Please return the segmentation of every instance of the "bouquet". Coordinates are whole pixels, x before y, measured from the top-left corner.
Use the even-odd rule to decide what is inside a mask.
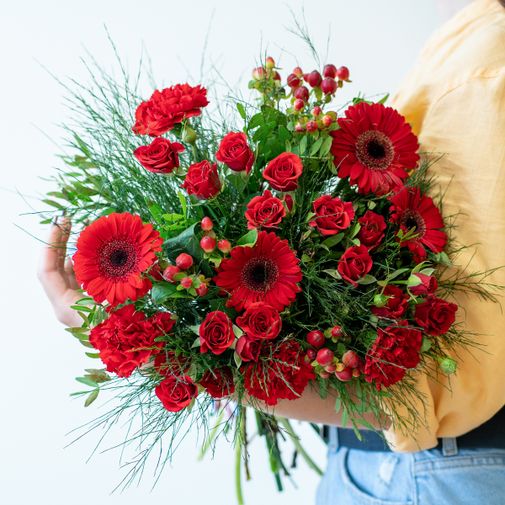
[[[367,413],[375,414],[379,423],[386,413],[396,429],[411,430],[424,417],[411,406],[416,390],[412,374],[455,373],[454,347],[474,343],[455,321],[458,306],[449,300],[454,290],[470,290],[485,295],[485,288],[451,266],[450,223],[443,222],[440,205],[427,194],[432,184],[429,157],[420,158],[418,140],[402,116],[382,100],[374,102],[359,96],[339,109],[334,102],[340,88],[351,81],[348,68],[328,64],[307,74],[297,66],[284,82],[274,60],[269,56],[253,72],[249,86],[257,95],[255,102],[229,97],[220,99],[232,112],[205,113],[210,100],[203,85],[178,84],[156,91],[143,101],[126,76],[121,84],[107,74],[91,88],[78,84],[71,91],[78,124],[66,128],[75,154],[63,158],[67,166],[55,177],[58,187],[45,202],[64,211],[80,229],[73,258],[74,270],[84,296],[73,308],[82,316],[82,326],[68,329],[87,349],[86,355],[100,363],[77,380],[87,386],[85,405],[90,405],[103,389],[113,392],[117,406],[88,425],[110,429],[123,416],[132,423],[124,444],[135,442],[138,452],[131,462],[126,483],[139,476],[152,449],[163,444],[160,469],[190,425],[204,431],[204,451],[221,431],[231,436],[236,448],[237,465],[247,461],[247,410],[251,408],[259,435],[265,438],[270,464],[280,488],[282,473],[289,474],[279,443],[288,434],[296,449],[316,471],[320,471],[300,443],[288,420],[274,416],[277,402],[298,399],[311,387],[323,398],[333,394],[344,423],[354,428],[375,428],[364,419]],[[243,500],[239,481],[238,500]]]

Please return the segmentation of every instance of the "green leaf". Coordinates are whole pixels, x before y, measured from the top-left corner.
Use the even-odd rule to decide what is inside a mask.
[[[91,405],[96,399],[97,398],[99,393],[99,389],[95,389],[89,394],[85,401],[84,406],[87,407]]]
[[[315,156],[318,152],[320,149],[325,138],[321,137],[319,139],[315,141],[310,150],[310,156]]]
[[[408,269],[410,268],[402,268],[396,270],[386,277],[388,282],[394,279],[400,275],[410,270]]]
[[[166,282],[158,282],[153,285],[151,292],[152,301],[159,305],[169,298],[188,298],[189,296],[184,292],[178,291],[178,284],[173,284]]]
[[[326,269],[322,271],[333,277],[338,280],[341,280],[341,277],[339,273],[336,269]]]
[[[331,136],[329,136],[325,138],[323,143],[322,144],[320,149],[319,154],[321,157],[325,157],[330,151],[332,145],[333,139]]]
[[[91,387],[96,388],[98,387],[98,384],[94,381],[87,377],[77,377],[76,380],[77,381],[83,384],[87,385]]]
[[[263,124],[264,122],[264,118],[262,113],[256,113],[251,119],[248,124],[248,130],[251,130]]]
[[[240,367],[242,363],[242,359],[237,352],[234,352],[233,357],[234,357],[234,361],[237,368],[241,368]]]
[[[341,417],[342,423],[342,427],[346,427],[348,423],[348,411],[345,405],[342,411],[342,419]]]
[[[257,240],[258,236],[258,229],[254,228],[244,235],[238,239],[237,244],[237,245],[242,246],[246,246],[250,247],[254,246]]]
[[[100,357],[99,353],[86,352],[85,354],[89,357],[95,359],[99,359]]]
[[[245,122],[246,119],[246,114],[245,109],[242,103],[238,102],[237,101],[236,107],[241,117]]]
[[[368,285],[377,282],[377,279],[373,276],[368,274],[366,275],[357,281],[357,283],[363,285]]]
[[[163,246],[167,255],[170,259],[175,261],[175,259],[180,253],[185,252],[189,253],[192,256],[199,261],[203,259],[203,252],[199,244],[199,242],[195,234],[195,228],[198,223],[194,223],[176,236],[166,240]]]
[[[304,135],[301,140],[299,146],[299,154],[302,155],[304,154],[307,148],[308,138],[306,135]]]
[[[388,92],[385,96],[380,99],[377,103],[382,104],[384,104],[388,99],[390,95],[389,94]]]
[[[407,286],[410,287],[414,287],[419,285],[423,282],[422,281],[417,275],[411,275],[407,281]]]
[[[344,233],[339,233],[329,237],[322,242],[322,245],[327,247],[330,248],[336,245],[341,242],[344,237]]]
[[[191,347],[192,348],[197,348],[201,346],[201,344],[200,337],[197,337],[194,341]]]

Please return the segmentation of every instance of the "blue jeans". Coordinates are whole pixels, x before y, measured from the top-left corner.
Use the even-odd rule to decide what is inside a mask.
[[[336,430],[331,428],[327,469],[317,491],[316,505],[505,505],[505,449],[458,449],[455,439],[444,439],[443,450],[435,449],[413,453],[401,453],[365,451],[338,446]]]

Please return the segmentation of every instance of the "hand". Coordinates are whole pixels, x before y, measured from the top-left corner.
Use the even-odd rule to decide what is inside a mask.
[[[38,273],[38,277],[50,301],[58,320],[68,327],[80,327],[83,321],[76,311],[69,307],[84,296],[78,291],[79,286],[75,278],[71,258],[66,256],[67,244],[71,229],[71,221],[64,217],[52,224],[47,243],[41,255]]]

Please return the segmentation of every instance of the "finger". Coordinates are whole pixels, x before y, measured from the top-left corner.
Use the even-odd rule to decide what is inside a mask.
[[[64,218],[59,218],[58,222],[52,225],[49,234],[47,241],[47,245],[44,248],[41,257],[39,271],[43,272],[62,271],[64,270],[64,263],[66,252],[66,247],[71,228],[71,224],[68,218],[62,217]]]
[[[64,268],[66,276],[67,282],[69,288],[75,290],[79,289],[80,287],[76,279],[73,267],[73,263],[71,258],[67,257],[65,261]]]

